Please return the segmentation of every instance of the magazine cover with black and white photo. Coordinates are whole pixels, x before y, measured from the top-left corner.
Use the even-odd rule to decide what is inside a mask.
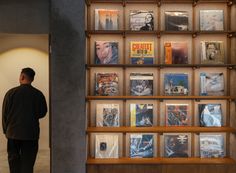
[[[188,95],[189,91],[188,82],[188,74],[182,73],[167,73],[165,74],[164,75],[164,91],[165,95]]]
[[[131,134],[130,137],[130,157],[133,158],[152,158],[154,155],[154,136],[151,134]]]
[[[152,126],[153,124],[153,104],[130,104],[130,118],[131,126],[138,127]]]
[[[166,104],[166,125],[169,126],[189,126],[191,121],[189,120],[191,119],[189,113],[189,105],[187,104]]]
[[[221,158],[225,156],[224,143],[224,136],[221,134],[206,134],[202,133],[198,136],[200,136],[200,157],[203,158]]]
[[[204,64],[224,64],[224,52],[223,41],[201,41],[201,63]]]
[[[165,14],[165,30],[168,31],[186,31],[190,29],[188,29],[189,21],[189,15],[187,11],[166,11]]]
[[[164,138],[164,157],[170,158],[181,157],[185,157],[183,158],[190,157],[191,157],[191,139],[190,134],[178,133],[165,133],[163,134]]]
[[[119,119],[120,112],[119,109],[119,104],[97,104],[96,107],[96,126],[99,127],[116,127],[120,126]]]
[[[213,126],[220,127],[222,126],[222,113],[221,104],[200,104],[198,105],[199,113],[200,126],[205,127],[209,127]]]
[[[224,11],[222,10],[200,10],[200,30],[203,31],[223,31],[224,29]]]
[[[95,87],[95,95],[100,96],[117,96],[119,94],[118,81],[118,74],[116,73],[96,73],[95,80],[96,84]]]
[[[130,94],[133,96],[149,96],[153,95],[153,73],[131,73],[130,76]]]
[[[95,64],[118,64],[118,42],[110,41],[95,41]]]
[[[95,30],[118,30],[119,28],[119,10],[111,9],[95,9]]]
[[[154,29],[154,16],[153,11],[141,10],[131,10],[130,13],[130,30],[137,31],[153,31]]]
[[[95,137],[95,158],[117,158],[119,157],[118,150],[119,149],[118,136],[117,134],[96,134]]]
[[[222,73],[200,73],[200,95],[207,96],[223,96],[224,94],[225,89],[224,84],[224,74]]]

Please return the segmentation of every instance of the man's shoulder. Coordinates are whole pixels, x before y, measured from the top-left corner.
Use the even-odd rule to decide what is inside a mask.
[[[31,86],[35,93],[40,94],[38,95],[43,95],[43,93],[38,89],[33,86]]]

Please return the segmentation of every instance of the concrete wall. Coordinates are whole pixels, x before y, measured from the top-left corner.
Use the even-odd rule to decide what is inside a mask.
[[[0,3],[0,33],[22,33],[43,34],[41,33],[48,34],[49,32],[49,0],[1,0]]]

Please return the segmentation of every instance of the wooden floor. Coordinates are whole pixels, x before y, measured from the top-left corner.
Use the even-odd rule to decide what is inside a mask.
[[[40,150],[38,153],[38,154],[35,165],[34,172],[35,173],[50,173],[50,154],[49,150]],[[6,151],[0,151],[0,173],[9,173],[9,169],[7,159],[7,155]]]

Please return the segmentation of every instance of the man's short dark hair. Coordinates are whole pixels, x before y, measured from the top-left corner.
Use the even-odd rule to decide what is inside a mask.
[[[28,68],[23,68],[21,72],[22,73],[26,75],[29,79],[29,80],[33,81],[34,80],[35,72],[32,68],[26,67]]]

